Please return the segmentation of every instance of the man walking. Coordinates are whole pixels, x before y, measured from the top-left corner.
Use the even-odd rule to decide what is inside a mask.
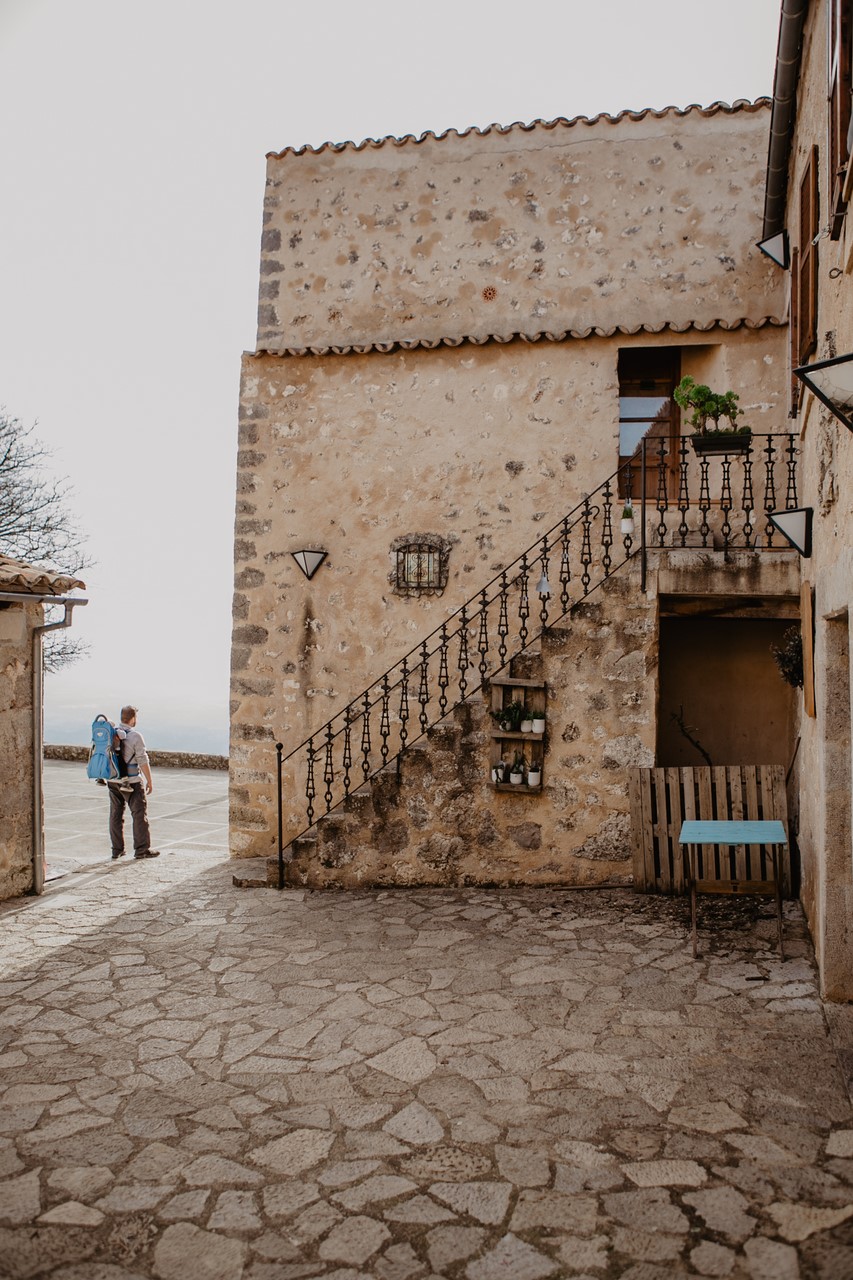
[[[129,808],[132,820],[134,855],[136,859],[158,857],[160,852],[151,849],[151,840],[147,814],[147,795],[154,791],[149,760],[142,735],[136,730],[137,708],[125,705],[121,711],[121,723],[117,732],[121,740],[120,751],[128,775],[108,784],[110,807],[109,829],[113,861],[125,855],[123,822],[125,805]]]

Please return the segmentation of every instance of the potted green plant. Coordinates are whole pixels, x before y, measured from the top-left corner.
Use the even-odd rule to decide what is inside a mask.
[[[624,505],[620,522],[620,531],[622,535],[633,537],[635,528],[632,502],[628,501]]]
[[[750,445],[752,433],[748,425],[738,426],[737,419],[743,412],[738,406],[739,395],[730,390],[723,393],[713,392],[706,384],[697,384],[693,378],[686,374],[674,390],[673,396],[680,408],[690,412],[689,424],[694,428],[692,444],[696,454],[712,454],[746,452]],[[721,418],[729,422],[729,426],[720,426]]]
[[[541,783],[541,762],[532,762],[529,767],[527,773],[527,784],[529,788],[538,788]]]
[[[526,758],[523,752],[516,750],[510,769],[509,782],[514,785],[519,785],[523,783],[526,770]]]
[[[518,700],[514,700],[498,710],[490,712],[492,716],[503,731],[508,732],[519,732],[520,726],[525,714],[524,704]]]

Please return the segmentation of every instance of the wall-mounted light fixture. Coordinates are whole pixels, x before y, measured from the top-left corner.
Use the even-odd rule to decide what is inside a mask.
[[[325,550],[301,550],[296,552],[290,553],[308,580],[312,578],[314,574],[328,554]]]
[[[799,553],[804,558],[810,558],[812,548],[812,533],[813,511],[812,507],[796,509],[772,511],[768,512],[768,517],[770,521]]]
[[[790,266],[790,251],[788,233],[785,229],[757,243],[757,248],[784,270],[788,270]]]
[[[853,352],[839,357],[796,368],[794,373],[826,406],[849,430],[853,432]]]

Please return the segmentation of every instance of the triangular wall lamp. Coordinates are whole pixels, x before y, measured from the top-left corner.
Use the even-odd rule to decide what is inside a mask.
[[[788,270],[790,266],[790,250],[787,230],[783,230],[757,243],[759,250],[784,270]]]
[[[813,508],[808,508],[773,511],[767,513],[770,521],[799,553],[802,557],[807,558],[811,557],[812,543],[812,528]]]
[[[795,368],[793,372],[849,430],[853,431],[853,353]]]
[[[301,550],[296,552],[291,553],[294,559],[308,580],[310,580],[328,554],[325,550]]]

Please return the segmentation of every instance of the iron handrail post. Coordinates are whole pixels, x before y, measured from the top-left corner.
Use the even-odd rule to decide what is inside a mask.
[[[641,456],[641,591],[646,594],[647,586],[647,557],[646,534],[646,514],[647,480],[646,466],[647,462],[647,440],[644,435],[641,444],[642,451]]]
[[[277,760],[277,810],[278,832],[278,887],[281,891],[284,886],[283,826],[282,770],[283,744],[279,742],[276,746]]]

